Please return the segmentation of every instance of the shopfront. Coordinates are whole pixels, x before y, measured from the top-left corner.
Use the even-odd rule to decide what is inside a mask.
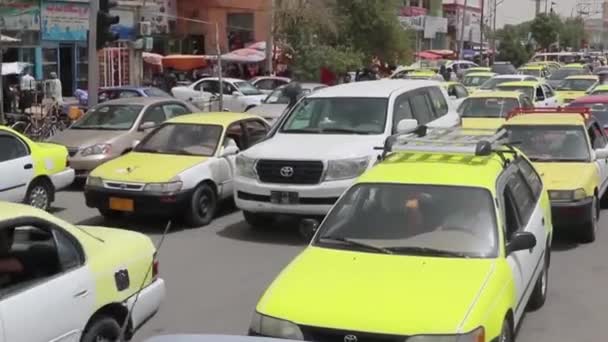
[[[0,0],[0,29],[3,35],[19,40],[17,41],[3,44],[3,62],[24,62],[31,63],[34,67],[31,72],[37,78],[41,77],[41,70],[35,69],[36,56],[41,54],[40,45],[40,9],[39,2],[35,0],[22,0],[18,1],[12,0]]]

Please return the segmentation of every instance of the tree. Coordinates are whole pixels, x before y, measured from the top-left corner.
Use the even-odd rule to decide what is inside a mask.
[[[549,49],[550,46],[557,41],[560,30],[562,26],[561,20],[557,15],[553,14],[539,14],[532,22],[530,28],[532,36],[537,43],[544,49]]]
[[[581,42],[588,37],[586,37],[586,33],[584,29],[584,23],[581,17],[575,18],[567,18],[563,23],[560,31],[559,40],[561,47],[569,47],[575,50],[579,50],[581,47]]]
[[[496,34],[500,40],[498,60],[511,61],[516,67],[528,61],[530,57],[530,50],[523,44],[526,40],[521,37],[522,32],[518,30],[518,27],[510,25],[505,25],[505,27]]]

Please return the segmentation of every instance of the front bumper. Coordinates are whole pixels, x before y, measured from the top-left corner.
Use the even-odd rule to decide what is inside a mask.
[[[69,158],[70,167],[72,167],[75,171],[75,175],[77,179],[82,179],[86,178],[93,169],[102,164],[116,157],[115,156],[103,155],[95,155],[84,157],[80,157],[77,155]]]
[[[53,174],[49,176],[54,187],[56,192],[57,191],[61,190],[71,185],[75,178],[75,170],[72,168],[66,168],[66,169],[57,173]]]
[[[591,216],[593,197],[588,197],[581,200],[571,201],[551,201],[552,221],[554,226],[570,226],[583,224],[588,222]]]
[[[126,300],[127,310],[133,308],[131,315],[131,323],[134,331],[138,329],[156,313],[160,307],[161,303],[165,297],[166,291],[164,279],[158,278],[140,292],[137,300],[137,304],[133,306],[135,299],[135,295]]]
[[[343,193],[347,189],[352,185],[355,179],[344,180],[325,182],[313,185],[301,185],[283,184],[263,183],[255,179],[240,177],[235,177],[234,184],[235,193],[234,196],[237,207],[243,210],[258,213],[271,213],[303,216],[308,215],[326,215],[333,205]],[[286,192],[294,192],[298,193],[298,203],[294,204],[280,204],[271,202],[271,191]]]
[[[87,207],[110,210],[110,198],[119,198],[133,201],[133,213],[146,215],[171,216],[181,213],[189,208],[192,190],[181,191],[173,194],[161,194],[147,193],[140,191],[125,191],[119,190],[85,186],[84,193]]]

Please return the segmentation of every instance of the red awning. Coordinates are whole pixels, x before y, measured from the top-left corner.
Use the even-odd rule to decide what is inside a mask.
[[[171,55],[163,57],[162,62],[163,67],[168,68],[173,68],[177,70],[184,71],[188,71],[196,69],[200,69],[206,67],[208,63],[209,56],[201,55]]]
[[[436,54],[426,51],[424,51],[417,53],[416,56],[423,59],[432,60],[437,60],[442,58],[442,57]]]

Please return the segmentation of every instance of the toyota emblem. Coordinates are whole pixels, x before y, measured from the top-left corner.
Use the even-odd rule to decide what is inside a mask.
[[[293,176],[294,172],[294,168],[290,166],[285,166],[280,169],[280,173],[282,177],[289,178]]]
[[[344,336],[344,342],[357,342],[358,340],[357,336],[351,334]]]

